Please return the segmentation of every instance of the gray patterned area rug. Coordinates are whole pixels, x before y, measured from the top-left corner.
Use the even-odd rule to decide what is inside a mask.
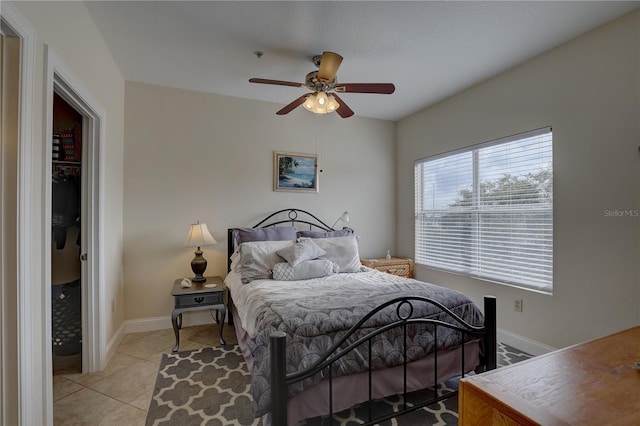
[[[226,425],[262,425],[261,421],[254,418],[253,402],[250,389],[250,376],[245,362],[237,345],[228,345],[220,348],[209,348],[163,355],[146,421],[146,426],[167,425],[205,425],[209,426]],[[450,399],[421,409],[383,423],[382,426],[457,425],[457,398]],[[335,415],[333,425],[348,426],[362,424],[367,415],[366,403]],[[507,345],[498,343],[498,365],[503,366],[529,358],[529,355]],[[395,396],[376,401],[374,405],[374,416],[383,412],[398,411],[403,403],[402,396]],[[329,419],[314,418],[306,421],[303,425],[310,426],[330,425]],[[457,388],[457,380],[452,380],[444,384],[438,392],[446,392]],[[421,391],[409,394],[407,403],[423,399]]]

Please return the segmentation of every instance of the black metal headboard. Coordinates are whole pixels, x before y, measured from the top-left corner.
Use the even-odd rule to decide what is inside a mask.
[[[316,229],[327,231],[331,231],[335,230],[314,215],[306,211],[293,208],[276,211],[266,217],[251,228],[263,228],[281,225],[282,224],[288,224],[295,227],[296,224],[308,225],[309,230]],[[233,233],[234,228],[228,228],[228,238],[227,271],[230,271],[231,257],[235,249],[235,243]]]

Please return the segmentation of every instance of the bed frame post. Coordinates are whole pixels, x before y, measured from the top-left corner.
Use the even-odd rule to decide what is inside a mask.
[[[270,335],[270,351],[271,385],[271,401],[272,405],[271,416],[271,423],[275,426],[287,426],[287,396],[286,373],[286,334],[281,331],[276,331]]]
[[[496,369],[497,365],[497,317],[496,296],[484,295],[484,308],[485,326],[487,329],[487,334],[485,338],[485,347],[487,352],[486,359],[486,369],[491,370]]]
[[[228,273],[231,269],[231,256],[234,252],[235,250],[233,238],[233,229],[227,229],[227,254],[228,252],[227,259],[227,271]]]

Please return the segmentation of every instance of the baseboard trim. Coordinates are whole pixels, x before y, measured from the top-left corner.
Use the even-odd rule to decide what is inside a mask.
[[[101,361],[101,370],[105,368],[113,355],[114,355],[124,336],[125,323],[123,323],[114,334],[107,344],[105,357]]]
[[[557,349],[539,342],[519,335],[503,329],[497,329],[497,335],[498,341],[499,341],[514,347],[534,356],[542,355],[556,350]]]
[[[124,334],[154,331],[165,329],[172,329],[171,316],[160,317],[144,318],[125,321],[123,325],[124,330]],[[214,320],[211,316],[210,311],[206,310],[205,311],[185,312],[183,314],[183,319],[182,323],[183,327],[208,324],[213,324]]]

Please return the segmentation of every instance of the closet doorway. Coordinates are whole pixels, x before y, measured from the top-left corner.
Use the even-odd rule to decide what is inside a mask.
[[[104,187],[102,171],[101,145],[104,140],[104,111],[82,84],[49,46],[45,46],[46,89],[45,169],[44,180],[45,194],[43,230],[45,236],[43,255],[47,273],[45,291],[45,341],[50,349],[46,361],[50,380],[57,369],[80,368],[82,373],[92,373],[102,369],[108,355],[104,329],[108,318],[104,304],[103,241],[103,211],[102,192]],[[72,357],[80,358],[77,363]]]
[[[51,199],[51,303],[52,363],[54,375],[62,373],[67,374],[82,373],[82,299],[82,275],[81,258],[86,260],[81,231],[84,221],[82,215],[82,202],[83,134],[83,116],[58,94],[54,92],[53,107],[53,128],[51,152],[52,156]]]

